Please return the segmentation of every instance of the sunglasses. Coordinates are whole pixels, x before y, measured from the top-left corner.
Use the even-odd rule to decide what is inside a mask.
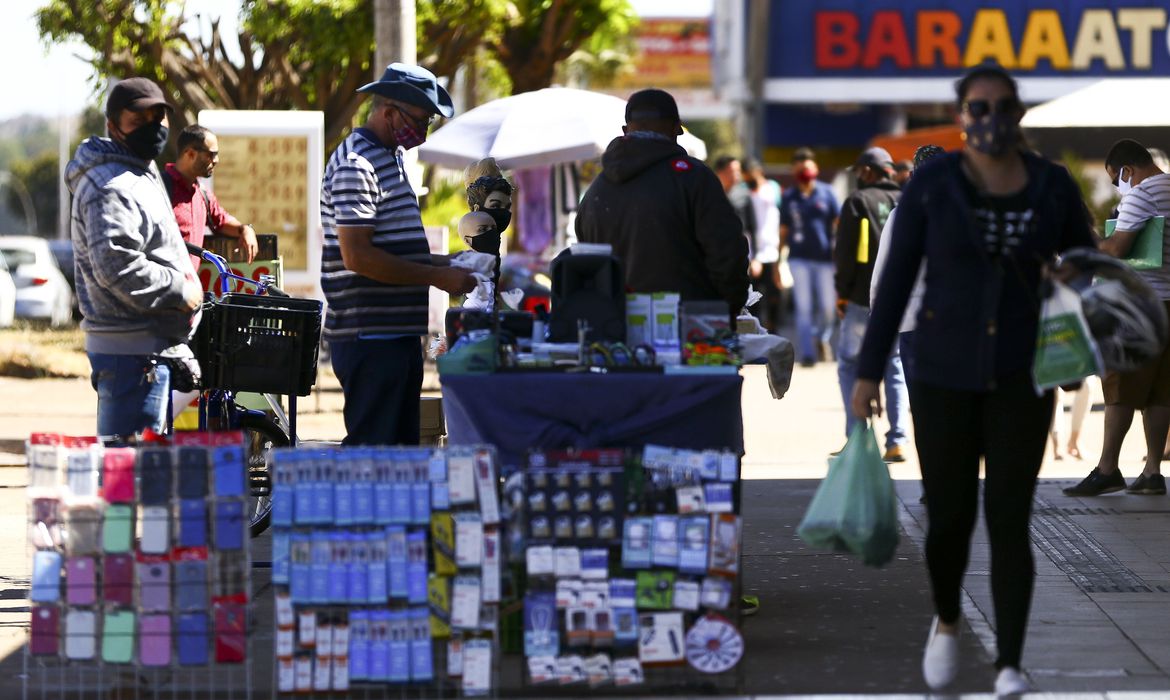
[[[416,126],[423,130],[429,129],[435,122],[437,118],[437,115],[432,115],[420,118],[413,115],[400,107],[395,106],[394,108],[402,115]]]
[[[994,112],[999,114],[1012,113],[1017,113],[1020,109],[1020,102],[1014,97],[1009,96],[998,99],[994,103],[985,99],[968,100],[963,103],[963,110],[973,118],[978,119],[985,117]]]

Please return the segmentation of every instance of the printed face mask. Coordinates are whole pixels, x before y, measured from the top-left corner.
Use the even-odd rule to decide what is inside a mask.
[[[1020,140],[1020,134],[1017,114],[994,112],[971,121],[964,129],[965,142],[977,151],[993,156],[1001,156],[1016,147]]]
[[[125,145],[137,156],[145,160],[153,160],[161,154],[167,142],[169,135],[169,128],[160,122],[150,122],[141,126],[125,135]]]
[[[511,217],[511,210],[500,208],[495,209],[486,209],[480,210],[492,217],[495,224],[497,233],[501,233],[507,229],[510,223]]]
[[[407,124],[401,128],[393,130],[393,137],[398,146],[406,150],[410,150],[419,146],[425,142],[426,136],[411,126]]]

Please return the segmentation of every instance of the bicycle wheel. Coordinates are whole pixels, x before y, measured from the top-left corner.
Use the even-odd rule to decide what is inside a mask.
[[[264,415],[241,411],[238,416],[238,426],[244,433],[247,458],[247,474],[249,490],[248,504],[250,533],[252,537],[258,536],[268,528],[271,515],[271,480],[268,469],[268,456],[271,449],[289,446],[289,437],[272,419]]]

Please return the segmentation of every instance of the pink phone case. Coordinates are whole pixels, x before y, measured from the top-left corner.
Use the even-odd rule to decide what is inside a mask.
[[[149,614],[141,616],[139,639],[139,658],[144,666],[169,666],[171,662],[171,621],[169,615],[161,615]]]
[[[34,655],[57,655],[59,651],[59,609],[55,606],[34,606],[32,609],[30,651]]]
[[[136,454],[134,448],[111,448],[105,450],[102,489],[103,496],[108,503],[133,503],[135,495],[134,472],[135,458]]]
[[[96,603],[96,558],[85,556],[67,558],[66,565],[66,600],[71,605],[90,605]]]
[[[105,602],[129,606],[133,604],[133,592],[134,560],[129,554],[115,554],[104,556],[103,583],[103,597]]]

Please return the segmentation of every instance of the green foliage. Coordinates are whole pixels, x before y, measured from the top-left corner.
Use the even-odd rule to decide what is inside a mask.
[[[466,244],[458,234],[459,219],[469,211],[466,196],[466,190],[460,177],[436,181],[427,195],[421,212],[424,226],[447,226],[450,252],[454,253],[466,249]]]
[[[1072,151],[1064,151],[1061,160],[1067,168],[1080,189],[1083,198],[1089,210],[1094,228],[1099,231],[1103,231],[1105,221],[1116,207],[1121,199],[1114,191],[1103,201],[1098,202],[1093,201],[1098,179],[1087,173],[1084,161]]]
[[[723,119],[719,120],[701,120],[687,121],[683,126],[706,144],[709,162],[724,154],[733,154],[740,158],[742,148],[735,125],[731,120]]]
[[[55,231],[57,226],[58,202],[58,160],[56,151],[50,151],[30,160],[21,160],[12,163],[10,168],[11,176],[22,183],[29,193],[35,212],[39,232]],[[15,188],[10,186],[5,188],[5,205],[27,226],[24,208]]]

